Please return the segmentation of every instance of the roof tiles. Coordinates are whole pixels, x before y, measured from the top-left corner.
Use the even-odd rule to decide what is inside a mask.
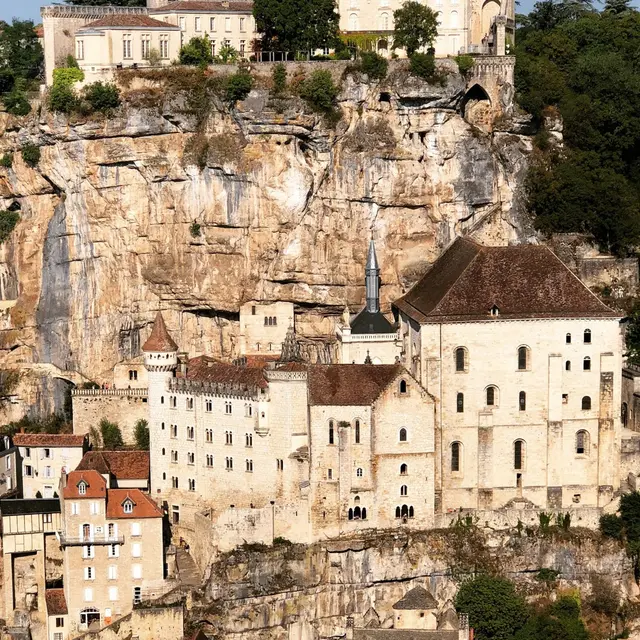
[[[154,502],[145,494],[138,489],[109,489],[107,499],[106,515],[108,519],[131,518],[137,519],[141,518],[163,518],[162,512]],[[130,513],[124,512],[124,504],[129,499],[133,504],[133,508]]]
[[[87,24],[82,27],[78,32],[90,29],[109,28],[160,28],[168,30],[178,30],[177,26],[140,14],[111,14]]]
[[[158,310],[150,336],[144,344],[142,348],[143,352],[159,352],[164,353],[176,351],[178,350],[177,344],[172,339],[167,329],[161,312]]]
[[[28,433],[18,433],[13,436],[13,442],[15,446],[32,447],[80,447],[84,446],[86,435],[64,434]]]
[[[224,2],[211,0],[210,2],[206,0],[202,1],[179,0],[159,7],[150,11],[151,14],[173,12],[213,12],[217,13],[224,12],[231,12],[235,13],[240,12],[251,14],[253,10],[253,3],[249,1],[245,2],[239,1],[234,1]]]
[[[65,499],[106,498],[106,482],[102,475],[94,470],[87,470],[85,471],[73,471],[68,474],[66,480],[66,485],[63,490],[63,495]],[[78,485],[83,481],[86,485],[85,493],[81,494]]]
[[[263,369],[259,367],[245,367],[228,364],[222,364],[203,356],[188,360],[186,378],[190,380],[223,384],[228,384],[239,385],[248,389],[257,387],[260,388],[267,388],[267,382],[264,375]]]
[[[52,616],[59,616],[68,614],[68,610],[63,588],[59,588],[57,589],[47,589],[45,592],[45,598],[47,610],[47,615]]]
[[[82,470],[94,470],[102,474],[110,473],[118,480],[130,480],[149,479],[150,460],[149,451],[137,451],[123,450],[121,451],[92,451],[86,453],[76,468],[77,471]]]

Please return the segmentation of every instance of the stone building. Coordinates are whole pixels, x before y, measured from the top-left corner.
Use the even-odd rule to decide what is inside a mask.
[[[76,471],[94,470],[101,474],[107,483],[107,488],[138,489],[145,492],[149,492],[149,478],[150,460],[148,451],[126,450],[118,450],[116,451],[91,451],[86,453],[76,468]]]
[[[402,361],[436,398],[436,451],[441,452],[436,462],[436,510],[440,512],[462,508],[495,509],[514,503],[549,509],[583,506],[598,507],[609,503],[620,484],[620,426],[622,346],[618,315],[607,307],[545,246],[484,247],[466,239],[457,239],[408,293],[394,303],[403,343]]]
[[[280,302],[265,304],[255,301],[250,301],[240,307],[239,350],[241,356],[256,355],[265,356],[272,355],[276,360],[281,352],[288,328],[295,326],[294,305],[288,302]]]
[[[45,593],[45,597],[47,616],[47,630],[48,628],[47,640],[66,640],[67,636],[68,610],[64,593],[64,589],[59,588],[47,589]]]
[[[82,458],[88,447],[88,441],[84,435],[32,433],[19,433],[14,435],[13,440],[14,445],[18,447],[21,460],[22,491],[24,498],[53,498],[57,492],[61,476],[75,468]]]
[[[72,636],[84,630],[107,625],[130,612],[134,603],[145,597],[147,590],[159,588],[164,579],[163,515],[151,499],[138,489],[114,489],[97,470],[74,471],[62,477],[60,506],[62,517],[59,535],[64,557],[64,594],[68,609],[68,629]]]
[[[345,364],[369,362],[375,364],[394,364],[399,360],[401,345],[397,328],[389,322],[380,309],[380,270],[377,259],[373,240],[371,240],[369,248],[365,272],[366,306],[352,320],[348,308],[345,309],[341,323],[336,328],[336,335],[338,342],[340,363]]]

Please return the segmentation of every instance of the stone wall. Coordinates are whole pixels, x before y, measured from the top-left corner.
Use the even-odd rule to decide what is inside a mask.
[[[125,444],[135,444],[135,425],[138,420],[144,420],[149,421],[149,415],[146,389],[91,389],[83,390],[79,389],[72,392],[73,420],[73,434],[88,434],[91,427],[98,427],[100,422],[103,418],[116,423],[120,427]]]

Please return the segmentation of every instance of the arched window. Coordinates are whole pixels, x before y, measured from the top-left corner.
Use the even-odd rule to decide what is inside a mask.
[[[400,495],[403,496],[407,496],[408,492],[408,488],[407,485],[402,485],[400,488]]]
[[[622,402],[621,413],[621,419],[622,425],[625,429],[627,427],[628,419],[628,406],[626,402]]]
[[[456,405],[457,413],[463,413],[464,411],[464,394],[462,393],[458,393],[456,399]]]
[[[460,472],[461,463],[461,442],[453,442],[451,445],[451,472]]]
[[[588,396],[584,396],[582,399],[582,410],[591,410],[591,398]]]
[[[361,518],[362,520],[366,520],[366,509],[364,506],[361,511]]]
[[[329,444],[334,444],[334,424],[333,420],[329,420]]]
[[[486,390],[486,405],[490,407],[497,406],[498,401],[497,394],[497,388],[494,386],[489,386]]]
[[[450,17],[449,24],[450,28],[457,28],[458,26],[458,12],[456,11],[451,11],[450,13]]]
[[[583,363],[583,370],[588,371],[592,370],[591,369],[591,363],[590,356],[589,358],[588,356],[584,358]]]
[[[409,515],[409,510],[407,505],[402,505],[401,510],[401,517],[408,517]]]
[[[521,411],[525,411],[526,409],[526,394],[524,391],[520,391],[519,394],[519,410]]]
[[[165,448],[162,448],[162,455],[165,455]]]
[[[455,350],[455,354],[456,372],[462,372],[466,371],[467,365],[466,351],[464,347],[459,347]]]
[[[359,444],[360,442],[360,422],[359,420],[355,420],[355,443]]]
[[[566,335],[566,344],[571,344],[571,335],[572,334],[568,333]]]
[[[407,442],[407,431],[405,428],[401,428],[399,432],[399,441],[402,442]]]
[[[351,508],[349,508],[348,513],[348,519],[351,520],[353,519],[353,509]]]
[[[584,332],[583,340],[585,344],[590,344],[591,342],[591,333],[590,329],[585,329]]]
[[[567,360],[565,363],[565,370],[567,371],[571,371],[571,361]]]
[[[406,394],[407,392],[407,384],[405,380],[404,379],[400,381],[399,388],[399,393],[402,394]]]
[[[400,467],[400,475],[404,476],[407,475],[408,475],[408,467],[406,463],[402,463]]]
[[[264,326],[268,326],[268,321],[269,321],[268,317],[265,316],[264,319]]]
[[[380,30],[385,31],[389,30],[389,17],[387,13],[382,13],[384,14],[381,14],[379,22],[380,26]]]
[[[395,516],[396,518],[400,518],[401,516],[401,510],[399,506],[397,506],[395,512]]]
[[[358,506],[357,505],[354,509],[353,514],[354,519],[360,519],[361,515],[361,508]]]
[[[359,477],[363,477],[363,469],[361,468],[357,468],[356,472],[356,476]]]
[[[354,500],[354,504],[357,505],[361,504],[360,503],[360,498],[359,496],[355,496]]]
[[[358,29],[358,16],[355,14],[351,14],[349,20],[349,24],[350,30],[355,31],[359,30]]]
[[[524,462],[525,448],[524,441],[520,440],[516,440],[514,443],[514,470],[522,470],[524,466]]]
[[[589,448],[589,433],[585,430],[579,430],[576,434],[576,454],[588,454]]]
[[[414,516],[414,508],[415,507],[411,506],[409,508],[409,518],[413,518]]]
[[[526,346],[522,346],[518,348],[518,370],[527,370],[529,367],[529,350]]]

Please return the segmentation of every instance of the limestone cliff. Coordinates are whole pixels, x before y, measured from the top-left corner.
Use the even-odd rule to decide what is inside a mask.
[[[333,319],[348,304],[356,311],[364,301],[363,272],[368,237],[373,234],[382,268],[382,294],[385,307],[412,283],[455,236],[479,227],[482,241],[498,243],[521,240],[531,233],[517,203],[531,139],[510,131],[502,117],[502,131],[470,124],[463,115],[469,81],[450,69],[443,86],[433,86],[410,77],[404,63],[393,63],[388,79],[378,84],[335,63],[333,72],[341,77],[340,122],[331,126],[296,99],[274,102],[269,95],[268,67],[249,98],[235,109],[211,107],[206,122],[199,128],[183,97],[157,82],[129,78],[123,86],[124,106],[108,118],[69,119],[40,110],[38,117],[18,119],[0,112],[0,154],[15,151],[12,168],[0,168],[0,209],[20,205],[20,223],[0,249],[0,343],[4,364],[44,362],[101,381],[116,362],[137,354],[157,310],[161,308],[180,348],[191,353],[234,354],[239,305],[249,300],[292,301],[296,306],[299,333],[315,339],[333,335]],[[513,92],[510,84],[498,78],[492,114],[509,113]],[[17,150],[28,141],[41,146],[41,160],[34,169],[26,165]],[[290,78],[306,70],[291,67]]]

